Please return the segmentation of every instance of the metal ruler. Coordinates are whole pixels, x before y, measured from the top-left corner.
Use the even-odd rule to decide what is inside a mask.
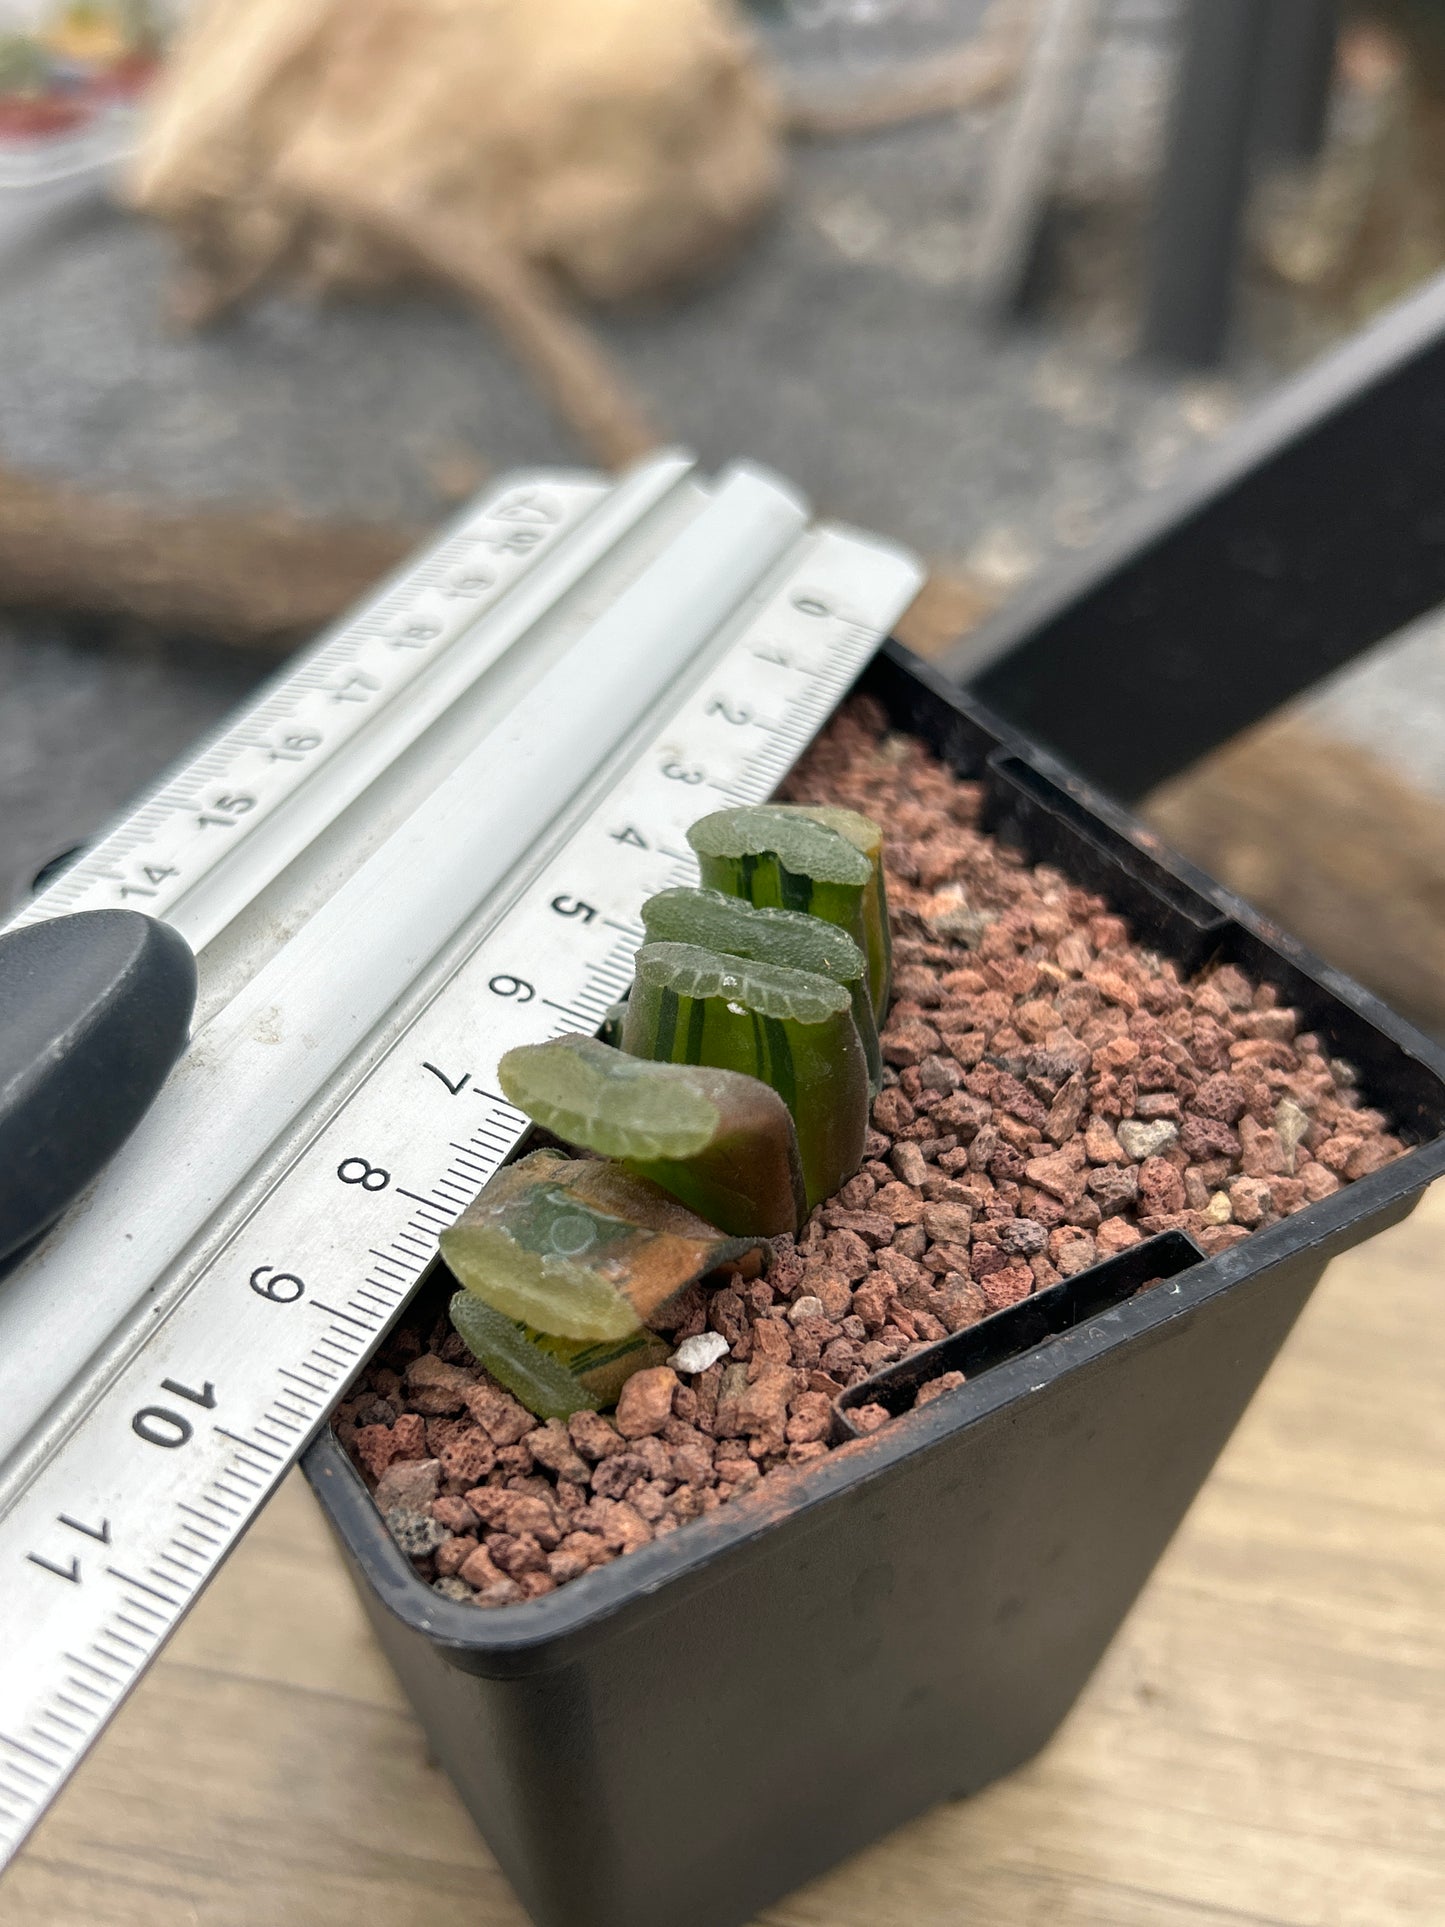
[[[512,477],[479,501],[355,616],[303,655],[15,920],[123,903],[167,918],[197,948],[202,989],[193,1041],[143,1124],[89,1193],[0,1288],[0,1865],[16,1848],[342,1393],[434,1258],[437,1237],[517,1144],[527,1122],[495,1092],[495,1062],[512,1045],[594,1027],[629,979],[644,897],[694,873],[683,832],[698,814],[769,795],[916,591],[922,573],[910,555],[870,537],[819,525],[785,484],[745,466],[707,483],[684,455],[664,455],[619,481],[562,473]]]

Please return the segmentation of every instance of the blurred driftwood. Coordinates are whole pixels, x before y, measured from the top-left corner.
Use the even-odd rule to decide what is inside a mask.
[[[484,8],[421,0],[204,0],[184,21],[148,111],[130,188],[136,205],[172,226],[196,277],[211,277],[225,294],[277,277],[316,289],[376,288],[415,277],[415,259],[394,246],[383,217],[398,204],[446,218],[463,258],[474,222],[484,254],[498,248],[548,271],[589,302],[637,298],[714,267],[774,201],[782,178],[781,112],[775,86],[735,0],[491,0]]]
[[[164,633],[183,633],[232,647],[275,653],[306,639],[353,605],[422,541],[424,532],[397,525],[313,520],[279,512],[224,506],[195,510],[85,492],[0,467],[0,607],[73,616],[131,618]],[[995,598],[968,576],[937,570],[895,626],[897,636],[920,655],[933,656],[991,611]],[[600,411],[596,384],[578,403],[594,420],[593,441],[607,441],[621,463],[653,445],[649,430],[625,408]],[[584,352],[559,378],[564,384],[586,372]]]
[[[798,140],[829,140],[861,136],[912,122],[954,114],[988,104],[1006,94],[1018,79],[1023,64],[1032,0],[995,0],[975,36],[956,48],[898,65],[866,81],[826,94],[812,87],[794,89],[784,99],[784,117],[787,134]]]
[[[319,630],[397,564],[419,538],[414,532],[386,525],[312,521],[273,511],[162,508],[122,498],[99,497],[0,469],[0,606],[55,614],[131,618],[167,633],[195,635],[231,647],[279,652]]]
[[[1445,1035],[1445,804],[1408,784],[1369,752],[1323,735],[1308,722],[1288,715],[1250,731],[1148,796],[1141,814],[1178,849],[1272,917],[1283,927],[1429,1031]]]
[[[431,0],[208,0],[186,21],[150,107],[129,190],[136,206],[169,224],[183,251],[173,312],[192,325],[208,321],[278,280],[320,291],[370,289],[425,279],[460,289],[494,326],[594,459],[621,467],[659,442],[606,350],[568,306],[569,297],[601,302],[650,295],[717,266],[773,204],[784,172],[778,93],[733,0],[493,0],[482,10]]]
[[[359,217],[401,256],[409,255],[430,278],[452,284],[493,324],[558,416],[570,427],[590,455],[608,469],[621,469],[660,446],[663,438],[652,428],[642,403],[597,337],[568,306],[547,274],[523,256],[492,242],[476,215],[461,216],[447,209],[386,203],[374,197]],[[339,191],[334,204],[345,205]]]
[[[370,288],[423,277],[459,289],[494,326],[592,457],[621,467],[660,442],[608,351],[568,304],[658,293],[723,261],[775,200],[783,178],[783,137],[843,138],[983,103],[1007,89],[1018,72],[1032,0],[995,0],[972,41],[832,98],[796,98],[785,106],[733,0],[495,0],[483,18],[444,0],[383,0],[359,11],[342,0],[210,0],[186,24],[152,104],[130,187],[135,205],[171,226],[183,250],[172,303],[177,319],[201,326],[280,278],[316,289]]]

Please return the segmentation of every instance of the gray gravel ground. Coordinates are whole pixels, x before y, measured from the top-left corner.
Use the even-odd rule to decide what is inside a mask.
[[[1166,481],[1272,383],[1274,371],[1244,355],[1222,380],[1177,380],[1139,367],[1114,324],[999,333],[969,313],[968,249],[986,164],[990,116],[981,115],[797,152],[784,210],[725,279],[676,305],[599,324],[661,424],[715,466],[740,453],[774,465],[803,486],[822,509],[908,540],[937,562],[966,566],[1007,592],[1062,552],[1088,544],[1130,500]],[[485,474],[523,463],[576,460],[578,452],[488,335],[461,309],[428,298],[320,310],[278,297],[200,338],[167,333],[161,318],[168,249],[161,234],[98,209],[0,261],[0,459],[94,485],[194,500],[252,497],[313,511],[428,520],[447,508],[441,477],[464,460]],[[245,690],[248,666],[197,648],[13,622],[0,627],[0,893],[12,893],[54,850],[82,837]],[[1328,701],[1323,713],[1445,789],[1445,651],[1429,633]],[[1152,100],[1137,42],[1126,42],[1129,97]],[[948,18],[964,22],[977,7],[962,0]]]

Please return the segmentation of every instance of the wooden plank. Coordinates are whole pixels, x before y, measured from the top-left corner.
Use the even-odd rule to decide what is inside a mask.
[[[1411,1220],[1333,1267],[1267,1385],[1075,1713],[1037,1762],[971,1801],[942,1807],[767,1912],[762,1927],[1061,1927],[1408,1927],[1445,1918],[1445,1465],[1445,1332],[1438,1277],[1445,1209],[1442,1185]],[[375,1647],[308,1495],[294,1479],[262,1519],[0,1887],[0,1922],[22,1927],[404,1927],[525,1927],[525,1918],[441,1774],[426,1763],[421,1736]]]

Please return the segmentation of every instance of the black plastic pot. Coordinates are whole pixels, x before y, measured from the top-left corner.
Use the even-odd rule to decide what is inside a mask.
[[[310,1449],[305,1468],[345,1552],[378,1636],[463,1799],[538,1927],[729,1927],[933,1802],[971,1792],[1025,1761],[1054,1733],[1139,1592],[1331,1257],[1401,1218],[1445,1164],[1445,1057],[1357,986],[1332,972],[1200,874],[892,644],[863,678],[897,722],[988,787],[988,827],[1105,894],[1145,942],[1192,968],[1229,958],[1297,1004],[1415,1147],[1380,1171],[1210,1259],[1182,1234],[1168,1233],[931,1347],[842,1396],[837,1421],[871,1398],[901,1412],[922,1380],[962,1365],[968,1382],[884,1430],[543,1598],[491,1612],[443,1599],[414,1575],[330,1433]]]

